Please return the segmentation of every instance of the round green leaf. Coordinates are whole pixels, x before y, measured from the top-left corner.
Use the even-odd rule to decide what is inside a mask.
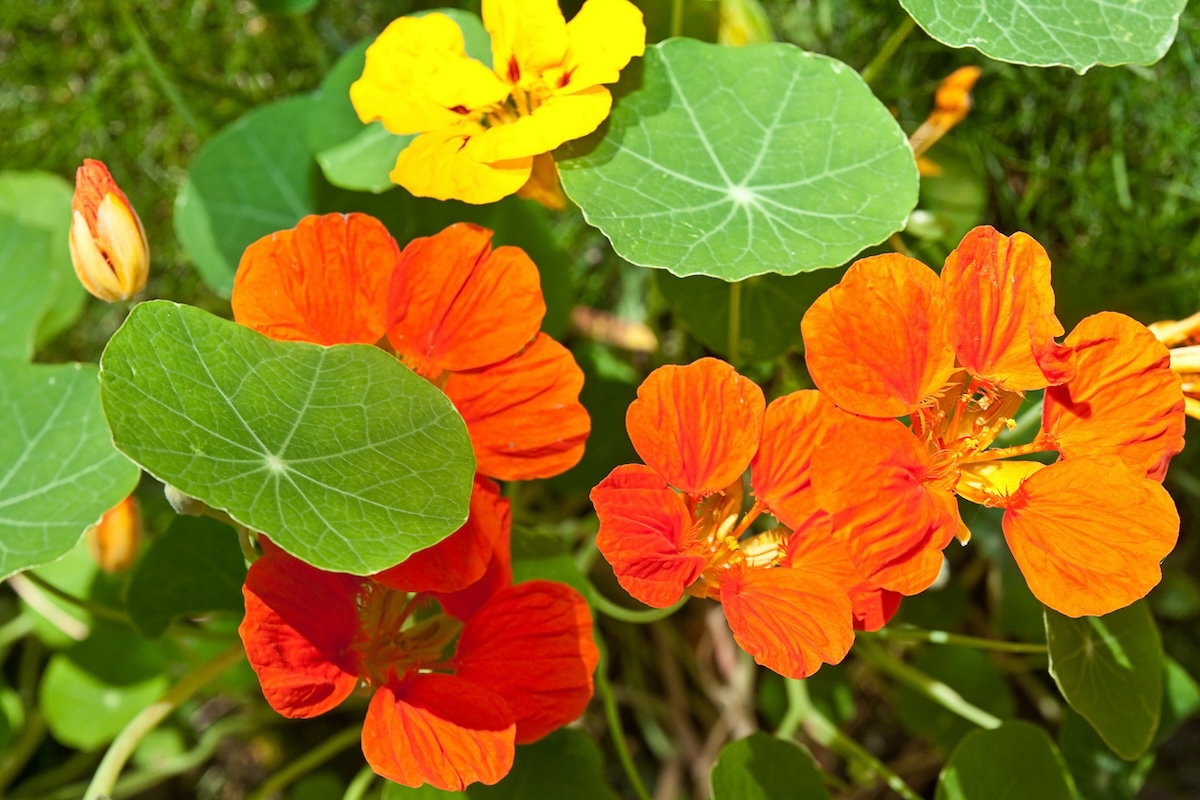
[[[302,217],[315,212],[312,182],[312,157],[298,131],[303,131],[308,119],[309,98],[291,98],[253,110],[218,133],[201,148],[175,201],[175,232],[205,283],[222,297],[230,296],[237,266],[246,247],[258,239],[276,231],[293,227]]]
[[[0,579],[33,566],[53,561],[71,550],[84,531],[135,488],[139,475],[137,468],[114,449],[100,405],[96,369],[89,364],[29,365],[16,362],[0,362],[0,459]]]
[[[380,571],[439,541],[461,526],[466,517],[475,459],[464,423],[444,394],[377,348],[361,345],[320,346],[297,342],[278,342],[189,306],[157,301],[139,304],[110,341],[101,359],[101,395],[116,446],[156,477],[212,507],[225,510],[237,522],[264,533],[284,549],[318,568],[362,575]]]
[[[702,274],[733,281],[769,272],[788,274],[839,265],[900,229],[917,201],[918,177],[912,152],[903,131],[854,70],[839,61],[780,43],[728,48],[685,39],[672,39],[646,49],[646,56],[623,71],[612,116],[596,133],[563,146],[555,154],[566,193],[579,205],[588,221],[604,232],[620,255],[635,264],[664,268],[679,276]]]
[[[1111,749],[1126,760],[1136,759],[1149,748],[1159,724],[1163,697],[1164,656],[1159,632],[1145,601],[1138,602],[1102,617],[1069,618],[1049,609],[1044,612],[1051,673],[1064,697],[1075,710],[1089,721]]]
[[[1043,729],[1028,723],[1010,720],[994,730],[980,730],[965,737],[940,773],[935,800],[1069,800],[1077,798],[1076,787],[1057,748]]]
[[[993,59],[1033,66],[1068,66],[1081,73],[1094,65],[1151,64],[1163,57],[1173,41],[1186,0],[1137,0],[1133,2],[1113,2],[1109,0],[901,0],[901,4],[930,36],[951,47],[973,47]]]
[[[1070,709],[1066,709],[1059,730],[1059,744],[1061,751],[1082,795],[1089,800],[1134,800],[1154,760],[1153,754],[1147,754],[1135,762],[1124,761],[1111,751],[1087,721]]]
[[[158,699],[167,687],[168,681],[161,675],[136,683],[125,685],[110,685],[97,678],[68,659],[62,653],[52,657],[43,676],[39,691],[39,702],[50,732],[61,743],[80,750],[93,750],[110,741],[143,709]]]
[[[1168,656],[1165,660],[1164,691],[1161,718],[1155,741],[1156,746],[1171,736],[1181,723],[1200,710],[1200,686],[1180,664]]]
[[[5,288],[0,298],[0,359],[30,360],[33,356],[36,332],[45,312],[53,300],[55,286],[54,281],[46,279],[45,268],[49,255],[51,237],[48,231],[22,223],[14,217],[0,212],[0,284]]]
[[[727,745],[721,750],[710,776],[712,800],[827,800],[830,796],[824,786],[821,774],[811,756],[795,744],[759,732]]]

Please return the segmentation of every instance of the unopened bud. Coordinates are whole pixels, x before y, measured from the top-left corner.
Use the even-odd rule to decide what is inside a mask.
[[[149,267],[149,249],[142,223],[125,195],[117,185],[104,164],[87,158],[77,171],[69,243],[74,269],[84,287],[94,296],[109,303],[127,299],[142,289],[146,283]]]
[[[971,92],[981,73],[980,68],[973,66],[968,66],[957,69],[941,82],[935,96],[935,107],[927,119],[910,137],[910,143],[915,155],[919,158],[946,133],[966,117],[972,107]]]
[[[89,550],[93,559],[101,569],[108,573],[120,572],[130,568],[136,559],[142,535],[142,525],[140,513],[134,496],[130,495],[107,512],[98,523],[87,531],[86,536]]]

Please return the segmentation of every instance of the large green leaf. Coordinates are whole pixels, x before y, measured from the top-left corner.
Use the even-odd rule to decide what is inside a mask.
[[[162,481],[228,514],[241,524],[264,533],[290,553],[322,569],[360,574],[378,572],[445,538],[465,521],[475,460],[464,423],[444,394],[377,348],[361,345],[320,346],[297,342],[278,342],[189,306],[157,301],[139,304],[109,343],[101,359],[101,394],[116,446]]]
[[[205,283],[224,298],[230,295],[237,266],[246,247],[265,235],[294,226],[303,216],[315,212],[312,181],[313,161],[303,137],[311,99],[291,98],[253,110],[216,134],[198,153],[177,196],[175,206],[175,232]]]
[[[1088,800],[1134,800],[1154,762],[1154,756],[1150,752],[1135,762],[1124,761],[1110,750],[1088,722],[1072,710],[1066,708],[1059,731],[1059,744],[1064,759],[1070,769],[1081,795]]]
[[[1200,710],[1200,686],[1180,664],[1168,656],[1165,660],[1166,668],[1164,678],[1164,685],[1162,711],[1158,730],[1155,737],[1155,747],[1173,734],[1180,724]]]
[[[950,646],[922,648],[911,658],[913,666],[959,693],[966,701],[1002,719],[1012,717],[1016,711],[1014,697],[1004,676],[992,660],[980,650]],[[897,697],[897,710],[901,720],[910,730],[927,736],[946,751],[951,751],[963,737],[977,730],[977,726],[906,686],[900,686]]]
[[[50,234],[43,229],[23,224],[14,217],[0,212],[0,286],[5,287],[0,297],[0,359],[30,360],[33,355],[36,333],[42,318],[53,298],[55,282],[46,278],[46,267],[49,258]]]
[[[39,702],[50,731],[59,742],[83,751],[96,749],[111,740],[141,711],[159,698],[168,685],[167,677],[160,675],[133,683],[114,685],[103,680],[60,653],[50,659],[39,688]]]
[[[952,47],[972,47],[997,60],[1035,66],[1068,66],[1081,73],[1094,65],[1149,64],[1159,60],[1171,46],[1186,0],[1131,0],[1125,3],[1108,0],[901,0],[901,4],[930,36]]]
[[[939,778],[934,800],[1076,800],[1076,787],[1057,748],[1043,729],[1025,722],[1010,721],[993,730],[980,730],[965,737],[944,767]]]
[[[138,469],[114,449],[100,406],[96,369],[89,364],[29,365],[16,362],[0,362],[0,495],[0,577],[55,560],[71,550],[86,528],[97,522],[104,513],[132,491],[138,480]]]
[[[1143,600],[1102,617],[1069,618],[1046,608],[1045,619],[1051,674],[1070,706],[1088,720],[1112,750],[1127,760],[1136,759],[1149,748],[1159,724],[1163,694],[1164,660],[1161,638],[1149,609]]]
[[[825,789],[821,774],[811,756],[795,744],[778,739],[760,731],[723,747],[709,777],[712,800],[828,800],[829,794]]]
[[[912,152],[898,124],[855,72],[841,62],[781,43],[729,48],[683,39],[672,39],[647,49],[644,59],[623,71],[612,116],[596,133],[563,146],[555,153],[566,192],[581,208],[587,220],[606,234],[619,254],[635,264],[664,268],[679,276],[704,274],[732,281],[769,272],[788,274],[839,265],[901,228],[917,200],[918,178]]]

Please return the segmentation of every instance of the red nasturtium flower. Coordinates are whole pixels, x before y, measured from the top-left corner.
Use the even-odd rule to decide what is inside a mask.
[[[890,589],[910,595],[929,587],[939,570],[942,550],[953,537],[968,538],[954,496],[1005,509],[1003,533],[1033,593],[1045,604],[1070,616],[1099,615],[1120,608],[1145,595],[1160,579],[1160,561],[1175,545],[1180,520],[1169,496],[1160,484],[1170,458],[1183,448],[1183,396],[1165,349],[1145,327],[1124,315],[1105,312],[1084,319],[1061,345],[1054,340],[1064,332],[1054,314],[1049,259],[1037,241],[1020,232],[1009,238],[985,226],[971,231],[948,259],[940,276],[913,259],[893,253],[860,260],[808,310],[802,324],[809,370],[818,387],[841,408],[813,458],[812,481],[819,506],[831,515],[835,535],[845,541],[860,572]],[[1001,432],[1010,426],[1026,391],[1045,389],[1042,429],[1029,444],[989,449]],[[1050,466],[1021,458],[1039,452],[1058,452],[1058,460]],[[909,426],[888,417],[908,416]]]
[[[503,580],[477,596],[416,594],[367,578],[320,571],[268,544],[264,555],[251,566],[243,588],[247,615],[238,629],[269,704],[279,713],[292,718],[310,718],[334,708],[357,690],[372,694],[362,733],[363,753],[373,769],[388,780],[414,787],[427,783],[444,790],[457,791],[476,781],[493,785],[511,769],[515,745],[534,741],[580,716],[592,694],[592,676],[598,660],[587,603],[572,588],[548,581],[532,581],[513,586]]]
[[[232,301],[235,320],[273,338],[322,344],[355,343],[375,344],[386,338],[400,360],[444,390],[464,419],[474,447],[479,472],[505,481],[555,476],[579,462],[591,424],[578,396],[584,377],[568,350],[538,330],[545,310],[536,266],[520,248],[491,246],[491,232],[472,224],[455,224],[433,236],[415,239],[402,252],[380,221],[363,214],[307,216],[295,227],[260,239],[245,250],[235,280]]]
[[[858,578],[843,549],[829,534],[828,519],[815,505],[809,478],[811,440],[819,429],[820,410],[829,403],[816,391],[793,393],[766,406],[761,390],[724,362],[709,358],[684,366],[667,366],[654,371],[643,383],[626,416],[631,442],[646,464],[621,465],[592,490],[591,498],[601,523],[596,545],[613,567],[620,584],[636,598],[654,607],[667,607],[687,594],[720,600],[737,642],[760,663],[786,676],[803,678],[825,663],[839,663],[852,643],[855,611],[864,627],[879,628],[896,606]],[[753,522],[766,511],[782,524],[764,532],[747,535]],[[755,500],[743,516],[743,475],[749,467]],[[847,592],[854,588],[854,606]]]

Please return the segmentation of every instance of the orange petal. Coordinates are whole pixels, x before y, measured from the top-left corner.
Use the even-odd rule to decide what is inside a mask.
[[[971,230],[947,259],[942,275],[948,330],[960,363],[974,376],[1005,389],[1016,391],[1042,388],[1068,380],[1073,370],[1071,349],[1053,342],[1064,330],[1054,314],[1054,297],[1050,277],[1050,261],[1042,246],[1024,232],[1007,237],[984,225]]]
[[[793,568],[732,570],[721,584],[720,600],[736,642],[759,663],[786,677],[801,679],[813,674],[822,663],[837,664],[844,658],[854,640],[851,605],[844,587]]]
[[[567,200],[562,188],[556,164],[551,154],[547,152],[534,156],[532,171],[529,179],[516,194],[523,199],[536,201],[549,210],[562,211],[567,208]]]
[[[1032,592],[1044,604],[1068,616],[1102,615],[1123,607],[1142,597],[1161,580],[1160,561],[1175,547],[1179,528],[1179,517],[1171,497],[1159,483],[1145,477],[1142,468],[1111,457],[1065,460],[1031,476],[1011,499],[1002,523],[1006,540]]]
[[[490,127],[484,133],[472,137],[464,151],[466,155],[482,163],[509,161],[548,153],[564,143],[586,135],[597,129],[610,112],[613,98],[607,88],[595,86],[572,94],[552,95],[540,103],[532,112],[510,123]]]
[[[474,447],[478,472],[502,480],[523,480],[552,477],[579,463],[590,428],[590,418],[578,398],[583,382],[583,374],[569,351],[545,334],[539,334],[526,349],[505,361],[477,370],[451,373],[443,389],[464,419]]]
[[[373,696],[367,711],[362,736],[362,749],[367,762],[377,774],[393,782],[414,788],[427,783],[441,790],[457,792],[474,783],[495,784],[510,771],[515,753],[515,726],[510,709],[500,697],[459,677],[437,674],[419,674],[399,682],[383,686]]]
[[[678,601],[687,589],[701,574],[705,565],[704,557],[692,551],[688,536],[692,523],[683,499],[669,488],[654,469],[641,465],[624,465],[616,468],[592,490],[590,497],[600,522],[596,543],[599,550],[613,567],[617,580],[629,594],[650,606],[664,608]]]
[[[372,576],[375,581],[396,590],[411,592],[456,592],[481,579],[492,559],[492,554],[504,531],[511,523],[508,500],[501,497],[499,487],[491,480],[477,475],[473,486],[468,519],[462,527],[438,544],[414,554],[398,565]]]
[[[875,631],[884,626],[898,610],[901,595],[878,587],[873,583],[862,578],[851,559],[846,543],[833,538],[828,516],[820,512],[813,523],[793,534],[788,543],[788,552],[782,566],[800,570],[805,576],[816,576],[829,581],[845,589],[848,593],[852,608],[853,626],[856,630]]]
[[[482,7],[482,21],[491,38],[494,72],[510,83],[532,85],[544,70],[563,64],[569,45],[566,22],[556,0],[484,0]]]
[[[690,495],[706,495],[722,490],[741,477],[749,465],[759,445],[765,403],[761,389],[751,381],[741,376],[728,363],[705,357],[687,366],[664,366],[653,371],[638,388],[638,396],[627,411],[626,422],[631,441],[644,462],[652,467],[672,486]]]
[[[234,282],[232,304],[235,320],[275,340],[302,341],[325,345],[345,343],[375,344],[383,335],[387,284],[401,252],[381,222],[363,213],[318,215],[304,217],[294,229],[276,232],[251,244],[243,254]]]
[[[1065,341],[1077,353],[1077,375],[1068,383],[1047,389],[1044,401],[1043,435],[1067,458],[1114,455],[1144,468],[1148,476],[1161,482],[1171,458],[1182,450],[1185,422],[1184,401],[1179,377],[1171,371],[1169,351],[1141,324],[1121,314],[1106,312],[1085,318]]]
[[[344,575],[321,571],[277,549],[259,558],[249,569],[243,589],[247,613],[238,629],[250,663],[258,677],[268,703],[279,713],[289,718],[309,718],[334,708],[352,693],[358,683],[361,659],[354,647],[360,629],[355,595],[361,580]]]
[[[447,200],[453,199],[474,204],[485,204],[495,202],[514,193],[526,183],[532,172],[532,157],[483,164],[466,154],[465,149],[473,138],[487,130],[475,122],[465,122],[453,127],[440,128],[416,137],[400,154],[389,178],[415,196]]]
[[[908,414],[947,381],[953,370],[954,357],[945,332],[938,276],[926,266],[911,258],[895,253],[861,259],[851,266],[837,286],[823,293],[805,314],[801,326],[806,349],[806,361],[813,380],[837,405],[853,413],[879,417],[894,417]]]
[[[907,595],[923,592],[936,578],[942,561],[941,551],[954,536],[960,522],[953,493],[935,484],[931,458],[924,444],[899,422],[848,417],[828,436],[813,460],[813,483],[820,507],[830,513],[835,537],[847,543],[850,555],[861,576],[878,586]]]
[[[415,239],[404,248],[392,277],[388,297],[388,338],[399,356],[419,374],[432,379],[445,370],[456,371],[480,368],[503,360],[519,352],[537,333],[546,310],[537,268],[522,249],[514,247],[491,248],[492,231],[467,223],[457,223],[432,236]]]
[[[837,408],[819,391],[808,390],[791,393],[770,403],[766,409],[760,446],[751,464],[751,483],[757,500],[784,525],[794,530],[798,529],[818,510],[811,482],[811,465],[813,455],[824,438],[845,414]]]
[[[522,744],[534,741],[580,717],[593,695],[592,677],[600,656],[593,639],[592,617],[583,596],[566,585],[544,580],[533,580],[506,589],[494,596],[464,627],[455,658],[457,674],[505,699],[517,721],[516,742]]]

